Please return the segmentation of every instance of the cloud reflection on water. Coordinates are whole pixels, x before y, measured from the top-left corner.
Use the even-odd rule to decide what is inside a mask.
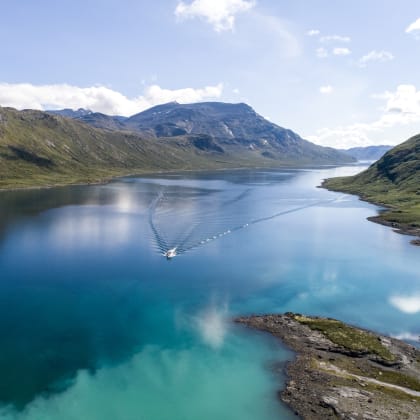
[[[409,295],[411,296],[404,295],[397,295],[391,296],[389,300],[392,305],[404,313],[413,314],[420,312],[420,294]]]

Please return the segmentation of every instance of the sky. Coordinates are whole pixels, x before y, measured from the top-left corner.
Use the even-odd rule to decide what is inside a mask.
[[[76,0],[68,1],[46,0],[21,0],[12,2],[0,2],[0,106],[37,109],[84,108],[99,112],[129,116],[155,105],[175,100],[181,103],[204,101],[246,102],[261,115],[315,143],[340,148],[378,144],[398,144],[420,131],[420,2],[416,0],[212,0]]]

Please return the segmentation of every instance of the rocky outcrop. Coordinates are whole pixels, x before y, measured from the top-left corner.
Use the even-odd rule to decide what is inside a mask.
[[[420,419],[420,350],[404,342],[345,324],[339,321],[327,318],[309,317],[298,314],[287,313],[283,315],[273,315],[242,317],[235,321],[249,327],[268,332],[277,337],[296,352],[296,359],[287,365],[288,382],[285,389],[279,392],[280,398],[292,408],[297,415],[304,419],[317,420],[332,419],[377,420]]]

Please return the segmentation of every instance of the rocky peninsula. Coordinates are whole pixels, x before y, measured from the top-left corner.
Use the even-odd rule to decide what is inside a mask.
[[[420,350],[402,341],[348,325],[335,319],[305,316],[300,314],[287,313],[282,315],[269,315],[242,317],[235,319],[236,322],[258,330],[265,331],[280,339],[297,354],[295,359],[287,365],[288,382],[284,390],[279,391],[279,396],[300,418],[313,420],[338,419],[390,420],[403,419],[416,420],[420,418]]]

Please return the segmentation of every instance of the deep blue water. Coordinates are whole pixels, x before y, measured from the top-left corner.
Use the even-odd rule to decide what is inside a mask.
[[[415,341],[420,333],[420,249],[409,244],[410,238],[365,220],[379,209],[352,196],[316,188],[324,177],[355,173],[363,168],[269,171],[222,171],[210,173],[190,173],[122,179],[100,186],[84,186],[0,193],[0,419],[138,419],[149,420],[242,419],[295,418],[276,398],[276,391],[283,385],[283,363],[294,356],[272,338],[237,327],[229,320],[237,314],[292,311],[336,317],[351,323]],[[175,246],[179,255],[169,261],[161,254]]]

